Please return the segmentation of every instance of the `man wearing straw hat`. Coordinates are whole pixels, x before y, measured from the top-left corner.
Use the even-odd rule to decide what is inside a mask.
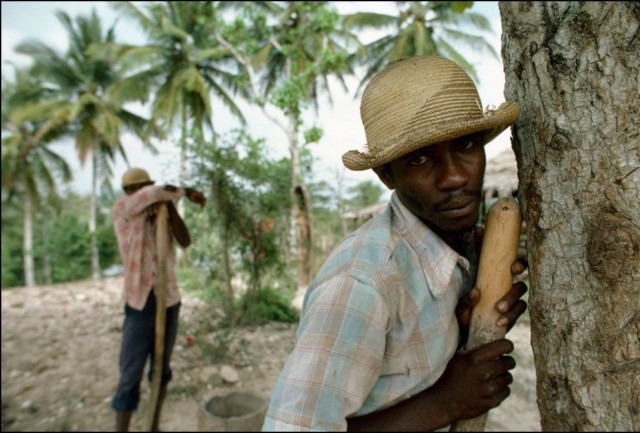
[[[195,189],[176,187],[169,185],[154,185],[146,170],[135,167],[127,170],[122,177],[122,187],[126,194],[115,202],[113,208],[114,225],[124,269],[124,281],[123,296],[125,313],[119,362],[120,374],[119,384],[111,405],[116,412],[116,431],[128,431],[130,419],[140,400],[140,385],[147,358],[152,357],[155,333],[156,303],[153,287],[157,266],[163,265],[156,263],[156,230],[155,219],[158,202],[168,202],[170,232],[169,245],[173,245],[174,238],[183,249],[191,243],[188,230],[171,202],[185,196],[202,207],[206,202],[205,196]],[[158,420],[161,406],[166,395],[166,387],[171,378],[170,360],[177,333],[181,294],[175,278],[173,248],[170,246],[166,264],[167,270],[166,304],[167,308],[164,359],[158,406],[152,429],[158,432]],[[149,370],[149,381],[153,370],[152,366]]]
[[[474,285],[481,231],[476,229],[486,160],[484,145],[517,120],[519,105],[507,101],[498,108],[484,113],[475,84],[456,63],[441,57],[409,57],[391,63],[369,82],[363,93],[360,110],[367,142],[365,151],[351,150],[342,155],[344,165],[351,170],[372,169],[393,193],[385,211],[356,230],[333,251],[311,283],[305,295],[296,344],[279,377],[265,419],[263,430],[331,430],[425,431],[443,428],[458,420],[475,417],[500,404],[509,394],[515,360],[507,355],[514,346],[505,338],[464,353],[459,351],[469,327],[470,309],[479,300]],[[525,283],[516,283],[495,307],[501,315],[496,324],[510,328],[527,307],[520,298],[527,290]],[[524,271],[527,263],[520,258],[511,266],[514,275]]]

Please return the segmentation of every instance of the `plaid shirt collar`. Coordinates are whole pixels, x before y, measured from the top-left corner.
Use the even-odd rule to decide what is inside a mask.
[[[473,242],[473,230],[464,235],[465,256],[459,254],[448,245],[402,203],[394,190],[390,200],[390,206],[393,212],[394,222],[401,234],[414,248],[425,274],[425,278],[431,282],[429,287],[434,297],[440,298],[450,287],[451,276],[455,269],[458,264],[465,280],[474,279],[477,259]],[[425,272],[429,268],[432,272]]]

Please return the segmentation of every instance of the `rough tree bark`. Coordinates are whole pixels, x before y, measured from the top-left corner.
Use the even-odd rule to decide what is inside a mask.
[[[632,2],[499,2],[503,31],[502,52],[506,77],[505,98],[521,103],[521,114],[513,130],[513,147],[518,161],[519,193],[527,226],[530,270],[530,308],[533,350],[537,375],[537,393],[543,431],[640,431],[640,96],[640,4]]]

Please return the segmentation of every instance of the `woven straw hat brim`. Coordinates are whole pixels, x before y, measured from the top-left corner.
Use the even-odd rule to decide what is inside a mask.
[[[365,170],[377,167],[426,146],[485,131],[483,137],[484,144],[488,143],[516,121],[520,112],[519,103],[508,101],[503,103],[495,110],[489,111],[480,117],[464,121],[444,121],[426,126],[411,133],[400,137],[393,138],[391,142],[387,143],[375,154],[356,150],[351,150],[342,155],[342,160],[344,165],[348,168],[355,171]]]

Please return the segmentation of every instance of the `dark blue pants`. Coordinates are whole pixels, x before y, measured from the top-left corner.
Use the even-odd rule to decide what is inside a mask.
[[[121,350],[119,359],[120,379],[118,387],[112,402],[112,407],[117,411],[131,411],[136,410],[140,399],[140,386],[147,358],[151,359],[148,374],[149,382],[152,378],[155,331],[156,301],[153,289],[142,311],[136,310],[125,304],[125,315],[123,327]],[[179,303],[167,309],[166,316],[165,343],[162,379],[161,383],[165,385],[172,379],[172,373],[170,366],[170,361],[177,334],[179,310],[181,304]]]

